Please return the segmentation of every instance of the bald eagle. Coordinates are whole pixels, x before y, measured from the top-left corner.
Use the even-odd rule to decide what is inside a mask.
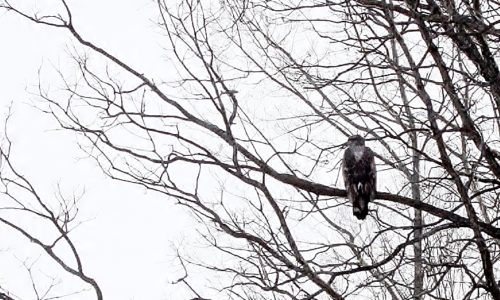
[[[365,139],[359,135],[354,135],[349,137],[345,145],[348,147],[344,153],[342,167],[343,176],[348,198],[353,205],[353,215],[362,220],[365,219],[368,213],[368,203],[375,198],[376,190],[376,169],[373,152],[370,148],[365,146]]]

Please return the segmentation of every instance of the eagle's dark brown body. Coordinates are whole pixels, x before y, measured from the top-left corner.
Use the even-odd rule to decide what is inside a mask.
[[[343,163],[342,167],[345,186],[347,193],[349,199],[353,205],[353,214],[359,219],[365,219],[368,213],[368,203],[375,198],[376,190],[376,169],[373,151],[368,147],[364,146],[364,140],[360,135],[350,136],[347,143],[348,147],[344,152]]]

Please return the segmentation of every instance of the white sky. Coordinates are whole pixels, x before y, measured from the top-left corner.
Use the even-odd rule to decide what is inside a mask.
[[[0,125],[7,113],[7,109],[12,102],[13,114],[9,131],[13,144],[13,160],[18,170],[27,177],[43,197],[50,200],[55,196],[59,185],[66,196],[85,191],[79,206],[79,220],[83,222],[71,235],[83,260],[85,272],[99,283],[106,299],[179,299],[183,292],[169,283],[184,275],[173,255],[175,246],[190,247],[196,244],[198,227],[186,209],[174,205],[174,201],[140,188],[110,180],[102,172],[93,160],[87,157],[77,146],[78,137],[69,132],[57,130],[58,126],[54,120],[33,107],[37,105],[36,87],[39,78],[38,69],[42,70],[43,86],[57,90],[59,82],[54,69],[70,74],[75,67],[69,56],[75,43],[63,30],[32,24],[11,13],[0,12]],[[116,0],[89,0],[85,1],[67,0],[72,8],[74,25],[84,38],[103,48],[156,81],[167,81],[175,74],[162,48],[166,43],[155,22],[158,16],[155,1],[149,0],[122,1]],[[66,293],[89,287],[80,281],[68,276],[38,248],[0,224],[0,287],[13,292],[21,299],[35,299],[29,276],[22,263],[32,264],[38,288],[43,289],[51,277],[61,278],[57,292]],[[31,12],[51,13],[62,12],[60,0],[27,1],[23,0],[9,0],[15,5],[22,5]],[[326,169],[316,173],[323,184],[337,184],[338,173],[330,175]],[[378,184],[385,191],[400,186],[398,177]],[[44,230],[30,219],[19,219],[18,222],[35,231]],[[337,144],[344,141],[335,141],[333,131],[319,132],[326,142],[333,141]],[[93,291],[65,299],[94,299]],[[356,234],[363,237],[371,228],[359,225]],[[263,97],[256,96],[253,102],[258,112]],[[335,240],[335,234],[330,231],[324,234],[326,239]],[[356,225],[361,223],[351,218],[339,220]],[[287,99],[283,98],[276,110],[287,106]],[[350,207],[345,206],[339,215],[350,214]],[[264,92],[247,89],[252,95]],[[314,227],[316,235],[323,235],[322,231]],[[298,107],[289,105],[288,109],[296,111]],[[213,260],[223,260],[222,256],[215,256]],[[381,255],[385,249],[375,248]],[[338,158],[332,156],[331,161],[338,162]],[[4,200],[0,194],[0,208]],[[302,43],[305,52],[308,43]],[[207,257],[212,252],[203,252]],[[281,110],[282,117],[288,115]]]
[[[74,233],[74,238],[84,262],[86,272],[99,283],[106,299],[170,299],[174,297],[176,288],[167,284],[181,275],[172,256],[172,245],[193,236],[193,222],[185,210],[156,194],[147,193],[141,189],[107,179],[92,160],[86,158],[76,145],[76,138],[72,133],[52,130],[58,127],[55,122],[32,107],[37,99],[30,91],[35,91],[40,66],[44,70],[56,68],[67,70],[66,64],[69,60],[68,50],[72,44],[71,40],[60,30],[35,25],[3,11],[0,15],[0,114],[3,120],[9,104],[13,103],[13,114],[9,132],[13,142],[13,154],[18,170],[25,174],[45,197],[53,197],[59,184],[68,195],[86,190],[80,206],[79,220],[86,220]],[[154,22],[156,18],[155,3],[151,1],[92,0],[88,1],[70,1],[76,25],[84,37],[107,49],[119,57],[144,71],[159,74],[164,71],[158,61],[162,59],[161,46]],[[34,299],[27,272],[21,267],[21,261],[26,259],[30,262],[38,258],[41,252],[24,239],[10,233],[0,226],[0,286],[10,290],[24,299]],[[28,1],[34,7],[53,9],[59,5],[59,1]],[[50,269],[41,258],[34,269],[48,273],[60,274],[60,268]],[[90,299],[87,293],[70,299]],[[52,78],[45,75],[44,82],[50,85]]]

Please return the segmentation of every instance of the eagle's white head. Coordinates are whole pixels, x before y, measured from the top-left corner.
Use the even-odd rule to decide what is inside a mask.
[[[358,135],[353,135],[349,137],[347,143],[346,141],[346,145],[349,147],[360,146],[365,146],[365,140],[362,136]]]
[[[365,150],[365,140],[362,136],[358,135],[354,135],[349,137],[347,142],[345,143],[352,152],[356,161],[359,161],[362,157]]]

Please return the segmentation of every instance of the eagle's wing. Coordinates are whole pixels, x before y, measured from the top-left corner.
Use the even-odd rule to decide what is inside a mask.
[[[363,162],[366,168],[367,180],[367,188],[371,190],[369,192],[370,194],[370,200],[373,200],[375,198],[376,190],[376,184],[377,180],[376,167],[374,153],[370,148],[366,147],[366,148],[363,159],[365,161]]]
[[[347,189],[349,181],[348,175],[349,177],[349,156],[353,156],[351,155],[353,154],[349,155],[350,149],[346,149],[344,153],[343,159],[342,162],[342,173],[344,181],[344,184]]]
[[[354,155],[354,154],[350,148],[347,148],[344,153],[344,155],[342,163],[342,172],[344,181],[344,185],[346,189],[348,196],[349,200],[352,202],[354,201],[353,196],[353,192],[355,192],[354,186],[353,183],[353,170],[355,162]]]

